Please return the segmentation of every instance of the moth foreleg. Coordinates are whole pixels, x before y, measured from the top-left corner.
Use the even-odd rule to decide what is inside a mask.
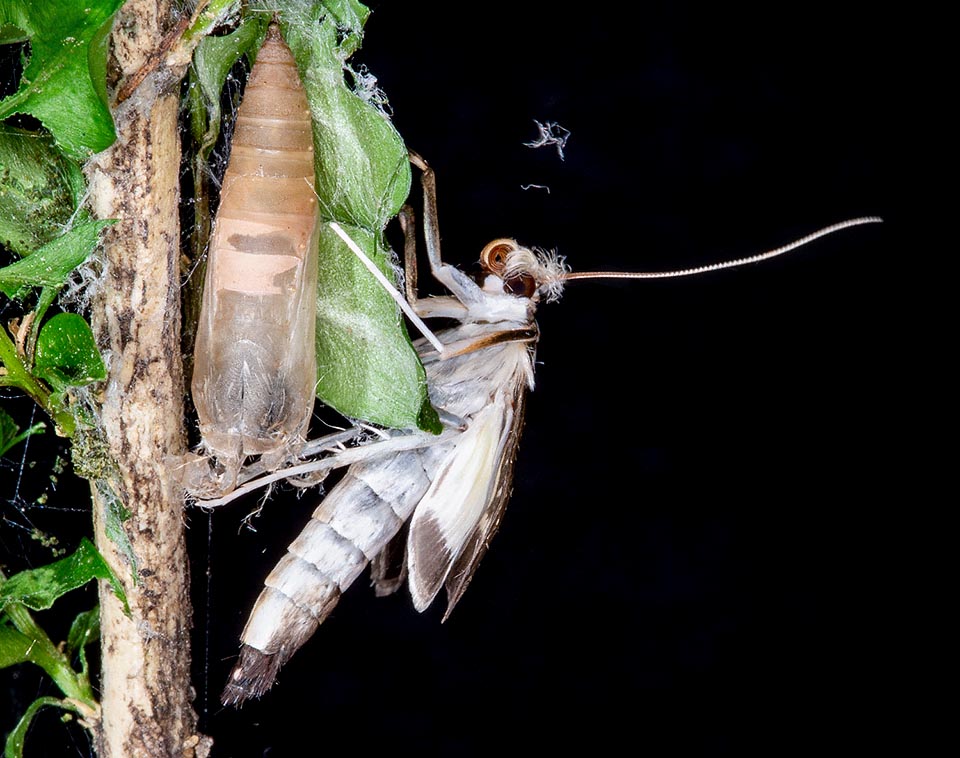
[[[421,182],[423,190],[423,222],[425,246],[432,274],[436,280],[442,284],[459,300],[466,305],[482,302],[483,296],[481,288],[466,275],[454,266],[443,263],[440,251],[440,238],[438,224],[435,175],[432,169],[421,156],[411,150],[409,154],[411,163],[422,171]]]
[[[415,210],[408,205],[404,205],[398,215],[401,227],[404,234],[404,288],[407,301],[419,316],[425,318],[447,318],[462,319],[469,310],[458,298],[447,296],[420,298],[417,287],[418,275]]]

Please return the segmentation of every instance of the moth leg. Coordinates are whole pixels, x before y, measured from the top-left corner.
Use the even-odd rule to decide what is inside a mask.
[[[299,458],[305,458],[325,452],[341,448],[348,443],[358,441],[363,434],[365,430],[359,426],[354,426],[338,432],[334,432],[305,442],[299,453]]]
[[[435,279],[442,284],[464,305],[483,302],[483,293],[481,288],[466,275],[454,266],[443,263],[440,252],[440,239],[438,223],[435,174],[423,158],[413,151],[409,151],[410,162],[422,171],[421,182],[423,189],[424,216],[423,223],[425,243],[431,272]]]
[[[355,426],[347,429],[319,437],[312,440],[302,441],[298,446],[287,453],[286,466],[273,466],[265,465],[262,459],[253,462],[244,467],[237,480],[237,485],[243,485],[260,477],[273,472],[281,474],[288,468],[325,453],[333,453],[344,448],[347,444],[359,441],[365,431],[359,427]],[[315,483],[319,483],[327,475],[324,471],[322,475]],[[297,486],[313,486],[309,484],[303,484],[301,479],[301,483],[293,482]]]
[[[407,575],[406,546],[409,527],[409,521],[405,521],[399,531],[370,562],[370,576],[376,597],[382,597],[387,596],[397,591],[405,582]]]
[[[442,408],[437,408],[438,415],[443,425],[449,428],[459,431],[464,431],[468,426],[467,420]]]
[[[404,279],[406,300],[418,315],[424,318],[439,317],[461,319],[467,312],[467,308],[460,299],[448,295],[436,297],[419,298],[418,290],[418,275],[415,210],[408,205],[403,205],[398,216],[404,236]]]
[[[329,453],[325,456],[266,474],[240,485],[225,495],[213,497],[195,497],[195,505],[207,509],[223,506],[245,495],[281,480],[308,475],[314,475],[361,462],[370,462],[383,458],[395,456],[399,452],[429,447],[448,442],[461,433],[460,429],[454,428],[445,430],[439,435],[420,432],[393,436]]]
[[[399,212],[398,216],[404,236],[404,286],[406,299],[412,305],[419,300],[417,289],[417,269],[416,222],[414,209],[408,205],[404,205]]]

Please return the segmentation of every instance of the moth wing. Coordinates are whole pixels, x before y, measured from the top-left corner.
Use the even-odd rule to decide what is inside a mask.
[[[471,419],[470,426],[458,439],[455,447],[440,465],[429,489],[411,518],[407,550],[408,585],[417,611],[425,610],[446,582],[448,591],[448,615],[466,587],[498,526],[510,492],[514,458],[523,417],[524,384],[516,383],[511,391],[497,393],[488,405]]]
[[[488,548],[499,527],[504,511],[512,493],[515,460],[524,420],[526,392],[521,388],[517,394],[513,421],[508,430],[504,449],[494,481],[493,497],[448,573],[445,584],[447,595],[447,607],[442,620],[446,621],[471,581],[478,565]]]

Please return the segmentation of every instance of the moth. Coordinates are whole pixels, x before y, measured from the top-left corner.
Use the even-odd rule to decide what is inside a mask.
[[[218,462],[216,471],[205,458],[186,470],[186,486],[194,494],[222,493],[234,488],[241,465],[248,456],[259,455],[262,468],[276,470],[302,442],[312,413],[317,368],[314,348],[317,263],[318,205],[314,191],[313,136],[308,102],[291,51],[281,37],[278,25],[272,22],[253,66],[239,111],[210,245],[195,350],[192,394],[198,416],[203,449]]]
[[[422,170],[425,245],[431,273],[451,294],[419,300],[416,293],[416,253],[412,211],[405,209],[400,218],[405,232],[406,297],[419,317],[453,319],[456,325],[414,343],[426,370],[430,398],[447,427],[439,437],[422,432],[395,433],[387,440],[363,445],[314,463],[278,472],[276,476],[350,463],[343,477],[319,503],[305,527],[270,574],[242,633],[240,654],[220,698],[225,705],[238,705],[271,689],[279,670],[312,635],[332,611],[344,591],[369,567],[376,595],[388,595],[407,583],[415,609],[425,611],[443,590],[446,595],[445,620],[463,596],[500,523],[511,492],[515,459],[523,424],[527,393],[534,388],[534,357],[539,334],[535,314],[539,302],[557,300],[566,281],[610,275],[597,272],[572,273],[557,256],[523,247],[511,239],[496,239],[483,248],[479,282],[441,260],[434,173],[424,160],[411,152],[411,161]],[[681,276],[745,264],[781,254],[842,228],[879,219],[866,218],[839,223],[769,253],[691,270],[646,274],[613,274],[633,278]]]

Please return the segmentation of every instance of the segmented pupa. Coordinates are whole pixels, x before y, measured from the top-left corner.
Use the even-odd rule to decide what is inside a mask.
[[[201,311],[196,338],[192,393],[198,416],[203,449],[215,457],[221,468],[212,481],[186,481],[192,492],[223,492],[232,489],[246,456],[259,455],[266,470],[276,469],[302,441],[311,416],[316,380],[316,361],[314,344],[317,259],[318,209],[314,189],[314,160],[310,111],[292,54],[273,22],[257,56],[237,116],[229,163],[222,184],[220,202],[209,248]]]

